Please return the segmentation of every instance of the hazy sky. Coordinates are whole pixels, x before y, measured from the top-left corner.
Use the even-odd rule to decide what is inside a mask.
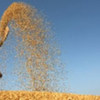
[[[17,1],[22,1],[27,3],[31,5],[36,7],[37,9],[45,14],[47,19],[52,23],[53,29],[55,32],[57,36],[57,39],[61,49],[62,54],[61,57],[62,60],[65,64],[66,68],[68,72],[67,74],[68,76],[68,83],[66,83],[70,88],[70,92],[82,94],[96,94],[100,95],[100,0],[5,0],[0,0],[0,17],[1,17],[4,11],[12,2]]]

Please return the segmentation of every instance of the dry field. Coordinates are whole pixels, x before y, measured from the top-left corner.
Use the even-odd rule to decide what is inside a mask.
[[[73,94],[61,93],[47,92],[37,92],[23,91],[0,91],[0,100],[100,100],[100,96],[86,95],[79,95]]]

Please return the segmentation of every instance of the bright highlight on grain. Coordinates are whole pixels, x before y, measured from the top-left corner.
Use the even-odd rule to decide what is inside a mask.
[[[13,73],[17,75],[18,79],[17,82],[20,83],[21,87],[22,89],[22,87],[26,90],[46,91],[58,91],[59,89],[59,81],[63,80],[63,74],[64,70],[58,58],[59,52],[59,50],[55,44],[55,42],[53,39],[52,34],[48,25],[48,24],[40,14],[38,14],[37,10],[28,5],[24,3],[18,2],[14,2],[16,3],[11,4],[5,11],[1,19],[0,24],[0,46],[2,46],[2,47],[1,51],[6,44],[6,49],[2,50],[5,51],[6,51],[0,59],[4,58],[3,57],[6,59],[10,58],[10,56],[8,56],[8,58],[5,58],[6,57],[5,55],[12,53],[11,55],[14,55],[16,56],[16,59],[13,59],[13,63],[14,61],[14,60],[18,61],[17,65],[15,66],[14,67]],[[11,45],[15,46],[14,47],[14,50],[12,48],[9,53],[5,50],[9,50],[9,49]],[[10,37],[10,36],[14,36],[13,40],[12,37],[9,45],[8,37]],[[13,54],[12,49],[14,52],[15,49],[16,53],[14,54]],[[4,63],[5,60],[4,59],[2,63]],[[9,62],[6,63],[6,64],[7,65]],[[63,81],[62,84],[64,84]]]

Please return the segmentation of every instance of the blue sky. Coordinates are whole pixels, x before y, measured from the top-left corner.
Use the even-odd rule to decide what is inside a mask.
[[[57,36],[58,44],[60,45],[61,53],[62,51],[61,58],[65,65],[68,72],[66,75],[68,75],[68,85],[70,88],[70,92],[74,93],[83,94],[95,94],[100,95],[100,0],[12,0],[8,1],[0,0],[0,17],[1,17],[4,11],[12,2],[17,1],[22,1],[34,6],[40,11],[45,14],[47,19],[52,23],[53,31],[55,31],[55,32]]]

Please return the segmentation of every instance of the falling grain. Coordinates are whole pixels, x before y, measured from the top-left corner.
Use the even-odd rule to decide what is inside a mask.
[[[16,59],[14,59],[14,60],[18,59],[18,63],[16,67],[15,65],[14,68],[13,73],[17,75],[18,77],[18,78],[17,82],[20,83],[21,89],[23,86],[23,89],[27,90],[46,91],[58,91],[59,89],[59,85],[58,81],[59,79],[61,80],[61,74],[63,74],[63,68],[60,64],[60,62],[58,58],[59,53],[59,49],[57,49],[56,45],[54,45],[55,40],[54,42],[52,35],[52,34],[47,23],[44,21],[43,17],[39,14],[38,13],[36,9],[24,3],[19,2],[15,2],[8,7],[4,13],[1,19],[0,26],[0,39],[2,47],[2,49],[5,44],[7,46],[5,47],[12,45],[14,46],[14,50],[16,51]],[[7,38],[8,34],[8,33],[12,36],[14,36],[14,40],[12,40],[12,42],[14,41],[16,45],[11,44],[11,42],[9,45],[9,41],[8,41],[3,45],[2,45]],[[62,73],[58,75],[57,68],[59,68],[59,70],[58,72],[60,72]],[[55,76],[55,75],[60,76],[59,78]],[[10,51],[13,50],[12,48]]]

